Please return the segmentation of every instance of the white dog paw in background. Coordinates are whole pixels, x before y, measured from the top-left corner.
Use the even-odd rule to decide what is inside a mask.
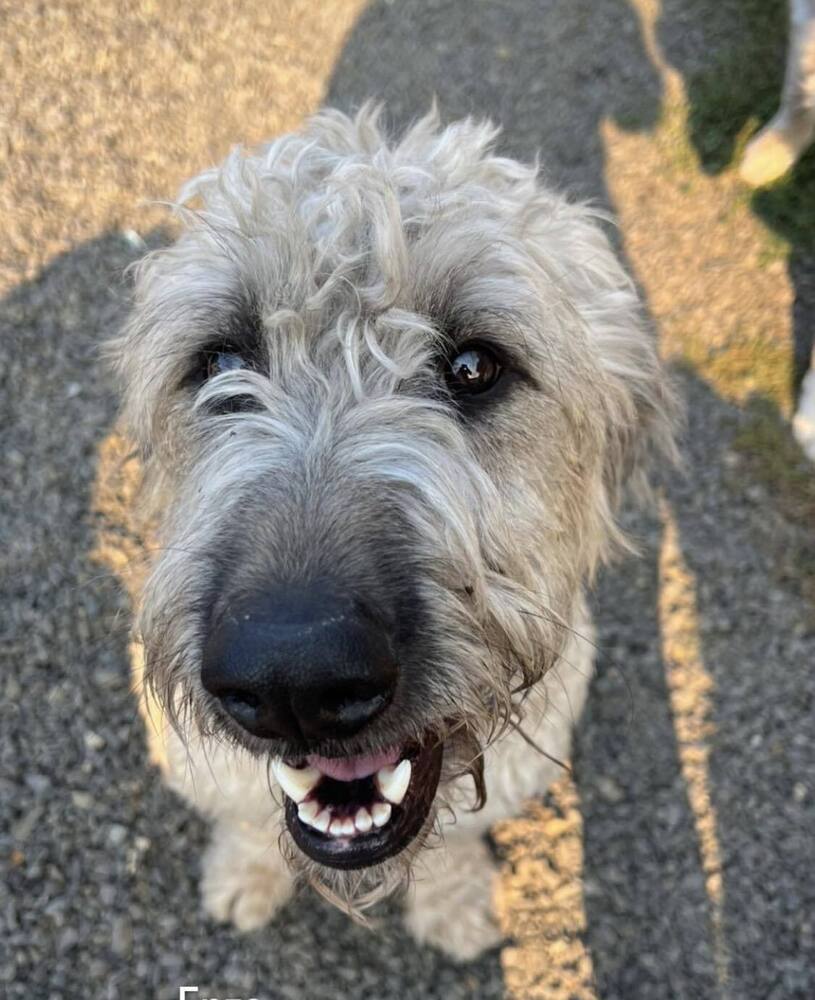
[[[793,421],[793,433],[800,446],[811,461],[815,462],[815,356],[813,362],[802,383],[797,409]]]
[[[815,0],[790,0],[790,31],[785,79],[780,108],[774,117],[751,141],[746,148],[740,167],[741,178],[753,186],[763,186],[777,181],[791,169],[815,137]]]
[[[747,145],[739,170],[742,179],[756,188],[776,182],[790,171],[815,138],[815,0],[790,0],[789,37],[784,85],[780,107],[775,116]],[[809,459],[815,462],[815,353],[803,381],[792,426],[794,436]]]

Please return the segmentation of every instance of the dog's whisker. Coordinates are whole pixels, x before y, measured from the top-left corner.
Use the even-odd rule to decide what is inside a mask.
[[[572,770],[570,765],[544,750],[523,728],[517,721],[511,721],[510,725],[521,737],[524,741],[539,754],[559,767],[571,776]]]

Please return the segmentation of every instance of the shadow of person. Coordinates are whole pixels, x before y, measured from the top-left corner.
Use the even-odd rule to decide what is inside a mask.
[[[608,0],[600,5],[587,0],[546,0],[542,2],[444,0],[428,3],[424,0],[375,0],[361,14],[338,59],[327,92],[327,102],[350,111],[369,98],[384,100],[390,120],[399,128],[423,114],[437,96],[444,121],[467,115],[492,118],[504,128],[498,145],[506,152],[528,160],[541,153],[545,176],[579,196],[607,204],[601,122],[612,118],[622,129],[652,129],[660,112],[660,80],[644,50],[638,19],[626,0]]]
[[[658,27],[659,43],[669,63],[682,75],[689,104],[688,114],[689,136],[704,171],[714,175],[739,164],[747,140],[774,115],[781,97],[788,32],[788,0],[723,0],[714,4],[705,0],[664,0]],[[815,332],[815,146],[805,153],[790,173],[773,185],[749,193],[751,209],[787,247],[789,275],[795,291],[793,310],[793,363],[791,367],[791,393],[796,395],[811,359]]]

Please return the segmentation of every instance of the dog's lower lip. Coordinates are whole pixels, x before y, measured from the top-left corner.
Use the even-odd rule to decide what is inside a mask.
[[[417,836],[424,826],[434,800],[441,770],[443,747],[441,743],[429,742],[416,750],[407,752],[402,758],[411,760],[412,773],[409,786],[400,804],[389,807],[391,811],[390,819],[380,828],[374,826],[370,832],[338,837],[323,833],[302,821],[298,815],[298,804],[285,794],[285,816],[288,829],[297,846],[312,860],[330,867],[345,869],[359,869],[378,864],[399,853]]]

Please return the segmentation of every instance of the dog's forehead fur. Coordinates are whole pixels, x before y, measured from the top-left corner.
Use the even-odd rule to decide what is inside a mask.
[[[306,334],[318,337],[344,317],[375,317],[386,324],[390,311],[410,310],[443,325],[486,324],[494,337],[518,335],[532,358],[543,361],[542,337],[550,348],[562,339],[579,337],[579,324],[550,314],[574,308],[576,288],[596,294],[621,281],[619,274],[604,274],[605,239],[595,226],[587,226],[586,210],[540,187],[536,169],[491,154],[495,128],[465,120],[439,132],[433,115],[419,122],[400,143],[388,144],[369,113],[352,122],[335,112],[318,115],[303,132],[285,136],[250,156],[236,149],[221,167],[198,176],[182,191],[182,204],[198,197],[203,205],[176,246],[146,259],[141,270],[142,305],[162,308],[157,331],[163,346],[188,351],[242,322],[251,327],[259,321],[270,338],[294,311]],[[571,353],[581,355],[586,345],[578,342]],[[583,261],[577,274],[573,266],[579,254]]]
[[[178,441],[190,439],[190,401],[178,388],[200,352],[222,343],[244,346],[262,357],[262,378],[246,372],[218,381],[220,393],[254,392],[270,409],[296,396],[333,415],[364,401],[393,399],[413,375],[426,373],[443,340],[461,342],[476,336],[501,344],[522,361],[531,389],[465,430],[482,445],[481,465],[528,452],[531,437],[542,460],[545,441],[573,440],[572,455],[581,464],[605,460],[605,482],[612,495],[649,434],[668,440],[658,416],[665,412],[666,395],[652,346],[642,328],[636,297],[592,212],[540,186],[536,169],[493,154],[494,127],[468,120],[440,130],[434,113],[422,120],[399,142],[389,143],[380,130],[375,112],[367,108],[353,121],[335,111],[319,114],[299,133],[280,138],[249,156],[236,149],[221,166],[197,177],[182,191],[181,204],[198,199],[197,211],[181,210],[189,226],[176,244],[146,258],[139,268],[136,307],[121,356],[131,425],[147,447],[177,454]],[[556,479],[560,444],[546,463],[550,482]],[[401,420],[410,421],[410,407],[401,406]]]

